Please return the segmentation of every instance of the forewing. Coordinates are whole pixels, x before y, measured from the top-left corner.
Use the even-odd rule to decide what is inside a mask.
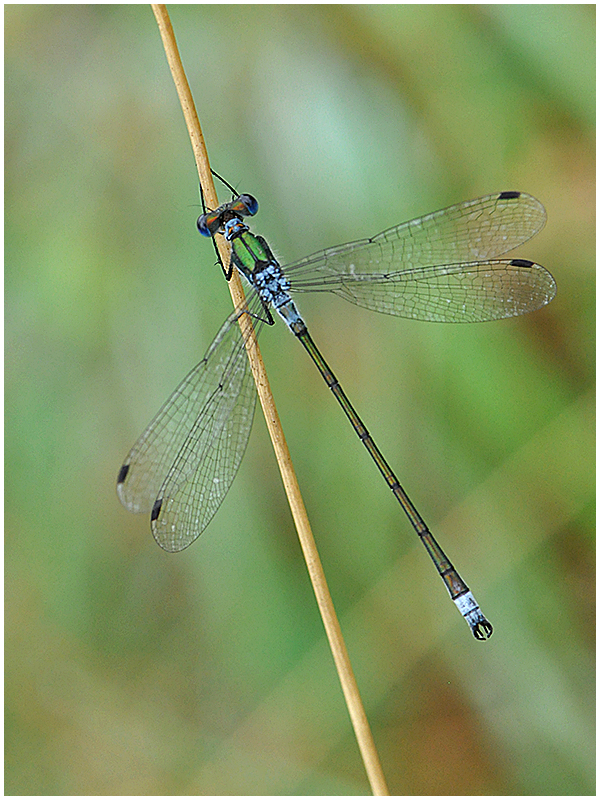
[[[169,398],[129,453],[119,473],[117,488],[122,503],[131,511],[152,511],[152,530],[157,541],[165,550],[176,551],[185,548],[203,531],[224,498],[235,476],[246,447],[252,424],[256,395],[241,333],[236,317],[232,316],[224,324],[201,362],[186,377]]]
[[[434,265],[468,263],[496,258],[512,250],[539,232],[545,224],[546,214],[543,205],[530,195],[517,192],[503,192],[458,204],[393,227],[373,237],[324,250],[288,265],[284,268],[295,291],[317,291],[322,279],[341,280],[343,275],[353,276],[357,273],[381,273]]]

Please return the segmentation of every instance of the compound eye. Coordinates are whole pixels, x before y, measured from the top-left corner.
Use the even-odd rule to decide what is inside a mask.
[[[256,214],[258,210],[258,201],[251,195],[247,194],[243,194],[237,198],[237,202],[241,204],[245,209],[241,213],[245,216],[252,216]]]
[[[197,227],[199,231],[203,236],[210,237],[219,231],[220,223],[220,216],[215,215],[213,211],[212,213],[201,215],[197,221]]]

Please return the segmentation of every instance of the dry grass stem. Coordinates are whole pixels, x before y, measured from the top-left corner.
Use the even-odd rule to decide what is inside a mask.
[[[251,322],[247,315],[241,315],[240,319],[255,382],[304,556],[335,663],[369,781],[374,795],[389,795],[388,790],[337,617],[335,612],[288,449]],[[218,204],[205,144],[191,93],[181,61],[166,6],[153,3],[152,8],[158,23],[168,61],[178,93],[196,160],[202,191],[209,207],[216,208]],[[234,307],[244,307],[245,299],[240,279],[235,269],[229,285]],[[228,246],[220,236],[218,245],[224,264],[229,262]]]

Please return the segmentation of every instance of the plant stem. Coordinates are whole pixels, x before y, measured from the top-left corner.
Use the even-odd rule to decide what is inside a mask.
[[[262,358],[248,316],[244,314],[240,318],[253,375],[305,560],[331,649],[373,795],[389,795],[388,790],[337,617],[301,495],[297,479],[271,391]],[[202,190],[209,208],[217,208],[218,203],[204,141],[194,103],[181,61],[166,6],[161,4],[152,4],[169,64],[180,100],[196,161]],[[243,307],[245,300],[239,274],[234,270],[229,286],[235,308]],[[229,263],[229,252],[225,242],[219,237],[218,247],[224,263]]]

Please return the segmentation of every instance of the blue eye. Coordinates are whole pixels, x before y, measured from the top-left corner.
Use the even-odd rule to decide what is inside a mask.
[[[202,236],[211,237],[218,232],[222,222],[222,210],[221,208],[200,216],[197,221],[197,227]]]
[[[252,216],[256,214],[258,210],[258,201],[252,195],[244,194],[239,196],[238,200],[244,205],[247,210],[244,216]]]

